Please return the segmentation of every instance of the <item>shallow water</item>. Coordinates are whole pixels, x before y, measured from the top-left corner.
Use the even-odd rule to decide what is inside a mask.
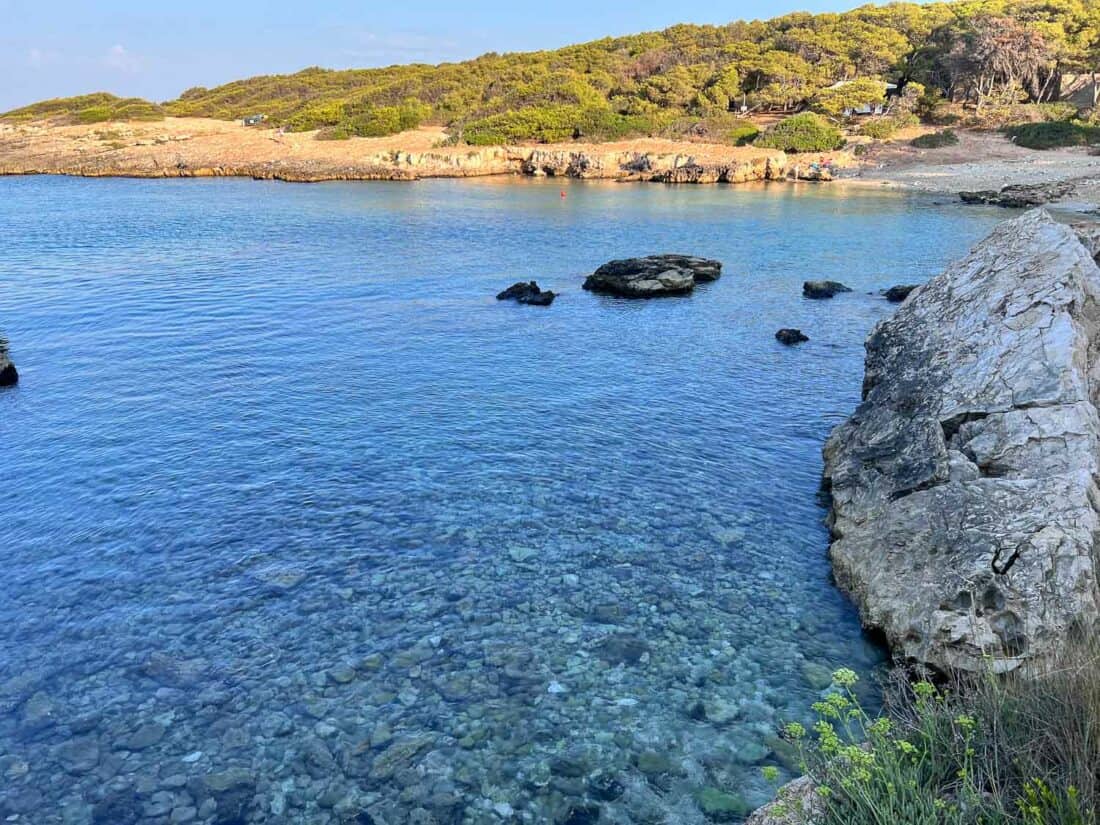
[[[858,403],[865,333],[892,309],[869,291],[925,279],[983,235],[1000,214],[908,195],[808,187],[682,187],[488,180],[303,186],[245,181],[151,181],[16,178],[0,180],[0,320],[23,380],[0,396],[3,510],[0,546],[0,814],[17,823],[246,822],[279,823],[704,822],[700,791],[718,788],[756,806],[770,795],[759,767],[786,762],[771,735],[779,721],[804,717],[829,667],[851,666],[870,681],[883,653],[862,637],[854,610],[830,583],[818,486],[822,439]],[[676,250],[723,259],[726,275],[687,298],[631,303],[581,291],[583,275],[612,257]],[[562,295],[550,309],[496,303],[492,295],[515,280],[533,278]],[[830,302],[801,299],[805,278],[836,278],[857,289]],[[772,340],[779,326],[800,326],[813,340],[790,350]]]

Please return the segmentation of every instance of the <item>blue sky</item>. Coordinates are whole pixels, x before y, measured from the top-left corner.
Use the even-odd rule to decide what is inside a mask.
[[[518,51],[553,47],[614,34],[625,34],[661,28],[678,22],[721,23],[736,19],[770,17],[790,10],[839,10],[860,4],[846,0],[732,0],[722,3],[699,0],[635,0],[631,3],[567,0],[531,4],[507,0],[416,0],[412,2],[328,0],[299,0],[293,3],[264,0],[186,0],[170,3],[159,0],[0,0],[0,111],[45,98],[102,90],[166,101],[193,85],[211,86],[257,74],[289,72],[313,65],[337,68],[461,60],[489,51]]]

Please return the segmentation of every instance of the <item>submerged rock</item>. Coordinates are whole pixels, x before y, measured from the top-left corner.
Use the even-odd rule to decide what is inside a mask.
[[[1093,401],[1100,395],[1100,269],[1073,231],[1039,210],[1001,225],[967,257],[925,285],[868,337],[863,404],[830,437],[825,448],[825,482],[832,495],[832,558],[837,579],[859,605],[865,625],[882,630],[897,655],[943,669],[993,669],[1004,672],[1053,654],[1074,629],[1095,626],[1100,616],[1094,537],[1099,534],[1100,416]]]
[[[917,289],[919,285],[896,285],[883,292],[883,296],[891,303],[900,303],[906,300],[913,291]]]
[[[694,794],[696,801],[707,819],[716,822],[730,822],[742,820],[750,810],[743,798],[738,795],[725,792],[717,788],[707,787],[698,791]]]
[[[14,364],[10,361],[7,343],[0,338],[0,387],[5,387],[14,386],[18,381],[18,373]]]
[[[806,342],[810,340],[801,330],[793,328],[783,328],[776,332],[775,336],[776,340],[785,345],[794,345],[799,343]]]
[[[689,256],[669,254],[613,261],[602,266],[586,279],[582,288],[590,291],[615,295],[622,297],[651,297],[684,294],[692,291],[697,283],[715,281],[721,276],[722,264],[718,261]]]
[[[851,288],[839,282],[828,280],[821,280],[817,281],[806,281],[803,285],[803,296],[812,299],[831,299],[836,295],[841,293],[852,292]]]
[[[514,300],[518,303],[539,306],[549,306],[557,296],[553,291],[542,291],[535,281],[528,282],[518,282],[496,295],[497,300]]]

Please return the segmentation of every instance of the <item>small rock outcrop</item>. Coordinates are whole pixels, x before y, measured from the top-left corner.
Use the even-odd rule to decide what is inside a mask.
[[[776,332],[775,336],[776,340],[785,345],[789,346],[809,341],[809,337],[804,334],[801,330],[793,328],[783,328]]]
[[[603,265],[587,278],[583,285],[585,290],[625,297],[656,297],[670,295],[679,295],[691,292],[697,283],[715,281],[721,276],[722,264],[718,261],[689,256],[669,254],[613,261]]]
[[[550,290],[542,291],[535,281],[528,282],[518,282],[496,295],[497,300],[513,300],[522,304],[538,306],[549,306],[554,301],[556,294]]]
[[[803,296],[810,299],[831,299],[836,295],[841,293],[852,292],[851,288],[839,282],[828,280],[821,280],[817,281],[808,281],[803,283]]]
[[[1030,208],[1055,202],[1071,195],[1076,190],[1076,181],[1062,181],[1061,182],[1021,185],[1010,185],[997,190],[965,191],[959,193],[960,200],[965,204],[993,205],[1008,208]]]
[[[913,291],[917,289],[919,285],[896,285],[884,291],[883,294],[887,301],[893,303],[900,303],[905,301]]]
[[[14,364],[10,361],[7,343],[0,339],[0,387],[8,387],[13,386],[18,383],[18,373]]]
[[[776,800],[752,813],[746,821],[744,825],[814,825],[823,821],[825,813],[823,799],[817,792],[817,787],[810,778],[804,776],[792,781],[780,789]]]
[[[825,486],[831,493],[832,560],[837,581],[855,598],[865,625],[882,631],[896,655],[946,671],[992,668],[1003,673],[1048,658],[1073,634],[1095,628],[1100,619],[1096,547],[1100,529],[1100,413],[1100,269],[1075,232],[1038,209],[1001,225],[963,260],[923,286],[868,337],[862,405],[830,437],[825,448]]]

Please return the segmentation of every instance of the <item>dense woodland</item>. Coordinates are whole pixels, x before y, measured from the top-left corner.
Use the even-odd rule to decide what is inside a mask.
[[[445,125],[456,142],[483,144],[529,140],[608,139],[643,134],[667,134],[717,119],[739,139],[751,138],[751,129],[730,123],[731,117],[766,112],[790,113],[810,109],[837,120],[847,109],[884,100],[884,80],[898,85],[903,93],[892,105],[927,113],[943,102],[964,104],[978,113],[990,107],[1056,101],[1066,76],[1100,71],[1100,3],[1095,0],[966,0],[954,3],[870,5],[845,13],[795,13],[767,21],[737,22],[722,26],[678,25],[663,31],[601,40],[551,51],[487,55],[462,63],[338,71],[312,68],[294,74],[249,78],[212,89],[194,88],[161,106],[102,95],[40,103],[8,114],[11,119],[63,115],[87,122],[125,117],[196,116],[232,119],[263,112],[268,124],[298,131],[321,130],[321,137],[380,136],[423,124]]]

